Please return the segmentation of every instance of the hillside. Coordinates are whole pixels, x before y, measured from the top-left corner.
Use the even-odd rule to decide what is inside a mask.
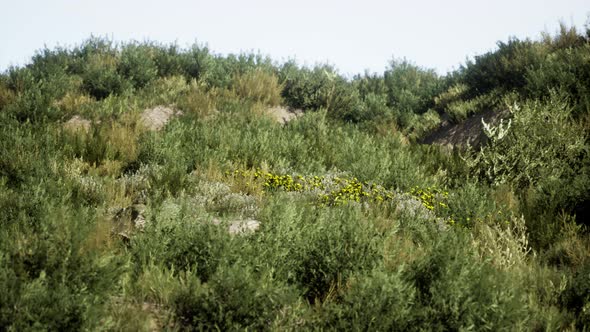
[[[561,33],[537,41],[511,39],[444,77],[406,61],[393,60],[383,73],[343,78],[333,66],[302,67],[294,62],[279,63],[258,54],[219,55],[198,44],[188,49],[151,42],[117,44],[94,37],[71,49],[41,49],[26,66],[11,68],[0,74],[0,295],[0,331],[43,330],[461,330],[586,330],[590,324],[590,236],[588,229],[590,198],[590,34],[563,27]]]

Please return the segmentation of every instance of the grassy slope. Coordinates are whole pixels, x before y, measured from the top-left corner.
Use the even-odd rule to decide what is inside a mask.
[[[0,77],[0,329],[17,330],[120,329],[137,330],[164,329],[354,329],[401,330],[474,328],[496,330],[581,329],[590,322],[590,240],[577,211],[583,211],[588,193],[587,116],[581,87],[555,59],[562,55],[582,59],[573,69],[586,74],[587,40],[562,33],[562,37],[524,47],[527,60],[550,53],[555,69],[542,76],[570,88],[547,97],[535,96],[542,72],[503,72],[492,64],[511,50],[486,55],[456,75],[442,78],[407,63],[395,63],[381,76],[360,76],[349,82],[332,73],[330,67],[303,69],[289,63],[280,66],[256,55],[219,57],[198,46],[188,50],[150,44],[115,46],[101,40],[90,40],[73,50],[44,50],[25,68],[13,68]],[[473,109],[516,99],[508,136],[489,131],[491,144],[480,152],[453,151],[411,143],[437,125],[438,111],[456,112],[456,121]],[[184,112],[159,132],[148,131],[139,121],[142,110],[158,105],[175,105]],[[299,119],[282,126],[263,114],[266,108],[284,103],[308,111]],[[528,85],[506,87],[497,82],[521,83],[521,79],[490,81],[480,87],[472,82],[490,67],[509,77],[524,75]],[[251,219],[261,222],[258,232],[231,236],[226,228],[233,222]],[[68,129],[62,124],[76,114],[94,121],[89,132]],[[141,230],[132,225],[139,210],[147,223]],[[570,37],[569,51],[558,43]]]

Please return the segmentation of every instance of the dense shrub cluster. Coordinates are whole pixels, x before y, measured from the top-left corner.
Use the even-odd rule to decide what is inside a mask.
[[[72,49],[40,50],[27,66],[10,68],[0,75],[0,330],[468,330],[585,330],[588,325],[590,242],[587,228],[590,180],[588,93],[590,77],[588,36],[564,27],[559,34],[537,41],[512,39],[443,77],[405,61],[393,61],[382,74],[362,74],[348,80],[330,66],[300,67],[292,61],[280,65],[258,54],[219,55],[198,44],[187,49],[150,42],[119,44],[95,37]],[[487,144],[476,150],[415,144],[445,120],[459,122],[488,109],[509,108],[508,118],[496,124],[483,123]],[[302,109],[305,113],[289,123],[277,123],[268,112],[289,108]],[[146,122],[156,105],[173,115],[155,131]]]

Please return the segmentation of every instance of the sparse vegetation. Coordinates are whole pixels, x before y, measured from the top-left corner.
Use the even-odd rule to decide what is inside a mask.
[[[0,78],[0,331],[37,330],[519,330],[588,330],[590,322],[590,237],[588,230],[590,198],[589,102],[590,70],[590,36],[564,26],[559,34],[536,41],[512,39],[444,77],[406,61],[394,60],[383,74],[363,74],[347,80],[331,66],[301,67],[292,62],[280,64],[255,54],[221,56],[198,44],[188,49],[148,42],[117,45],[107,40],[93,37],[74,49],[41,49],[27,66],[9,68]],[[446,118],[457,123],[488,110],[510,110],[504,122],[484,123],[487,143],[478,149],[417,144]],[[163,128],[153,130],[143,122],[142,113],[159,105],[175,111]],[[264,112],[276,106],[302,110],[304,114],[289,123],[278,123]]]

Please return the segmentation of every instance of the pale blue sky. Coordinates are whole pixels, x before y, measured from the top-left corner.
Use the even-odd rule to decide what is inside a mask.
[[[459,66],[468,57],[494,49],[498,40],[506,41],[509,36],[538,38],[541,31],[556,32],[559,20],[582,29],[590,12],[590,2],[586,0],[498,0],[494,1],[464,0],[437,1],[433,0],[393,1],[365,0],[361,1],[309,0],[292,1],[268,0],[233,1],[200,1],[178,0],[159,1],[123,0],[0,0],[0,71],[4,71],[10,65],[24,65],[38,48],[47,47],[77,45],[91,35],[106,36],[117,41],[150,40],[187,46],[196,41],[207,44],[214,52],[224,54],[245,51],[258,51],[279,61],[294,58],[302,64],[325,62],[333,64],[344,74],[359,73],[365,70],[381,72],[393,56],[400,58],[404,57],[421,66],[435,69],[441,74]]]

